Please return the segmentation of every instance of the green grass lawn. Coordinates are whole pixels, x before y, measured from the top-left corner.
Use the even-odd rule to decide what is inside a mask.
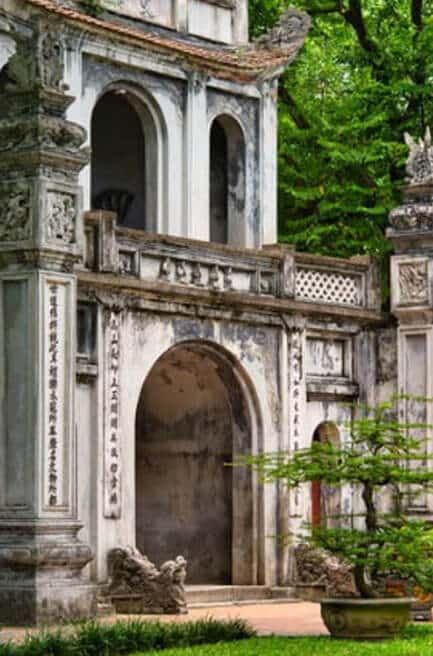
[[[228,642],[177,649],[147,652],[145,656],[433,656],[433,625],[418,625],[409,627],[400,638],[388,641],[357,642],[345,640],[338,640],[326,637],[294,638],[273,637],[253,638],[236,642]],[[142,656],[140,653],[133,656]]]

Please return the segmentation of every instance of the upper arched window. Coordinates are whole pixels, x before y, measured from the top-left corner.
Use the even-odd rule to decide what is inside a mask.
[[[99,100],[93,110],[91,129],[91,142],[92,148],[91,171],[92,209],[103,209],[116,212],[118,224],[124,227],[148,230],[156,230],[157,216],[157,139],[154,121],[147,107],[132,94],[122,88],[105,93]]]
[[[237,121],[228,115],[221,115],[212,122],[210,133],[210,241],[241,246],[245,246],[245,143],[243,133]]]

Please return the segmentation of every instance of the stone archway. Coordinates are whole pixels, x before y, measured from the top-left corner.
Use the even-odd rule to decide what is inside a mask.
[[[188,559],[188,582],[198,584],[257,584],[257,501],[251,472],[246,468],[233,468],[225,466],[238,454],[251,452],[255,428],[254,413],[248,392],[239,375],[239,366],[223,352],[205,343],[189,342],[174,347],[160,357],[145,380],[138,403],[136,417],[136,542],[139,549],[157,563],[180,554]]]
[[[341,496],[340,489],[327,485],[318,481],[313,481],[311,485],[311,523],[314,528],[323,525],[330,528],[339,526],[339,516],[341,513]],[[313,442],[330,443],[338,446],[340,443],[340,436],[339,431],[335,423],[329,421],[325,421],[318,425],[313,435]]]

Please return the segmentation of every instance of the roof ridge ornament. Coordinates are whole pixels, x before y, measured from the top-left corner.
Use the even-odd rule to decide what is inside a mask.
[[[426,233],[433,234],[433,148],[431,130],[427,126],[424,136],[417,141],[408,133],[404,133],[404,139],[409,149],[406,167],[407,176],[406,185],[402,188],[404,199],[403,204],[390,211],[389,220],[390,227],[386,233],[392,240],[398,253],[413,247],[413,233],[418,233],[422,239],[422,248],[431,247],[431,236],[427,241]],[[407,234],[411,237],[408,242]]]
[[[294,46],[301,47],[311,26],[311,18],[306,12],[293,8],[289,8],[283,12],[278,20],[271,29],[270,29],[263,35],[255,39],[255,45],[263,47],[272,50],[286,50]]]
[[[407,181],[409,185],[429,185],[433,184],[433,149],[431,132],[430,127],[426,127],[424,138],[420,138],[417,143],[407,131],[404,135],[405,142],[409,148],[409,155],[406,165],[406,169],[408,176]]]

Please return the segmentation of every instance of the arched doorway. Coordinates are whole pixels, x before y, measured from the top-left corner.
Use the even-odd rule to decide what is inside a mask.
[[[91,192],[93,209],[103,209],[116,212],[119,226],[147,230],[155,230],[157,209],[158,157],[158,142],[155,122],[148,106],[126,88],[115,88],[104,93],[98,101],[92,114],[91,131]]]
[[[244,246],[245,214],[245,142],[242,129],[235,119],[226,115],[220,115],[212,122],[210,133],[210,241]]]
[[[340,489],[325,484],[319,481],[312,481],[311,488],[311,523],[313,527],[325,526],[330,528],[338,526],[341,512],[341,498]],[[318,426],[314,432],[313,437],[313,442],[326,443],[334,444],[337,447],[340,443],[340,437],[338,429],[335,423],[329,421],[325,421]]]
[[[190,342],[172,348],[157,361],[144,382],[136,412],[136,546],[153,561],[160,562],[180,554],[188,559],[188,582],[199,584],[257,584],[257,558],[256,513],[257,501],[253,487],[253,476],[247,468],[233,468],[225,466],[238,454],[250,452],[256,430],[254,416],[247,390],[239,377],[234,364],[220,351],[204,343]]]

